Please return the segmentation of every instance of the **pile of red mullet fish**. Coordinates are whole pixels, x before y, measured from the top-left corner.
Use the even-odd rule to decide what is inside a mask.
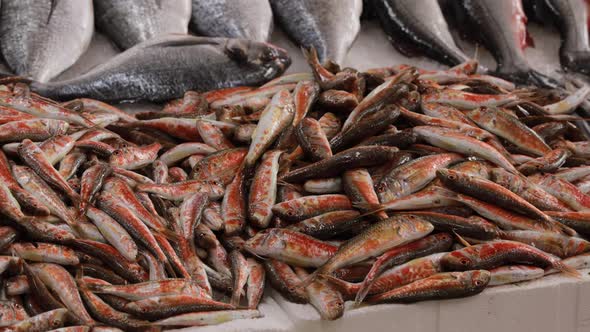
[[[583,86],[573,93],[529,87],[518,89],[509,81],[476,73],[477,63],[471,61],[444,71],[427,71],[405,65],[361,71],[332,64],[320,65],[313,50],[305,53],[313,72],[284,75],[260,87],[241,87],[201,93],[191,92],[165,105],[162,111],[129,114],[97,100],[81,99],[60,103],[33,94],[21,83],[0,87],[0,215],[0,269],[2,274],[0,329],[14,331],[76,331],[157,330],[170,327],[218,324],[228,320],[262,317],[258,309],[267,282],[289,301],[312,304],[325,320],[342,316],[346,299],[361,303],[399,303],[472,296],[491,286],[526,281],[557,272],[576,279],[590,264],[590,205],[590,142],[576,123],[585,120],[572,112],[586,100],[590,88]]]

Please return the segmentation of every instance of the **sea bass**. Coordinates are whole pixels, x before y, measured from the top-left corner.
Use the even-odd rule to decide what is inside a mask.
[[[7,64],[17,75],[31,78],[40,82],[47,82],[75,63],[86,50],[91,41],[94,25],[94,16],[91,0],[66,0],[62,1],[42,0],[9,0],[2,2],[0,13],[0,37],[2,41],[0,49]]]
[[[78,77],[64,81],[48,83],[33,82],[30,86],[32,90],[47,97],[58,99],[71,99],[79,97],[85,97],[107,101],[159,101],[182,97],[185,91],[190,90],[204,91],[241,85],[256,85],[261,84],[283,73],[290,64],[291,60],[285,51],[269,44],[237,39],[195,37],[186,35],[169,35],[142,43],[122,53],[105,63]],[[170,68],[170,63],[175,63],[174,69]],[[169,85],[173,80],[175,85]]]
[[[273,11],[281,25],[290,37],[303,47],[307,48],[314,47],[317,51],[320,62],[331,60],[337,63],[342,63],[348,51],[355,40],[360,30],[360,17],[362,10],[362,0],[270,0]]]
[[[99,0],[94,2],[94,9],[96,13],[96,25],[103,31],[123,50],[127,49],[135,45],[158,36],[171,33],[184,34],[188,33],[188,27],[191,11],[191,0]]]
[[[429,57],[446,64],[453,66],[470,60],[455,43],[448,27],[437,0],[424,0],[420,1],[406,0],[379,0],[374,2],[377,15],[383,28],[396,48],[402,53],[409,56],[413,53],[407,47],[418,50]]]
[[[200,35],[206,36],[219,37],[242,38],[263,42],[268,40],[272,31],[273,23],[273,17],[271,8],[268,0],[192,0],[191,28]]]

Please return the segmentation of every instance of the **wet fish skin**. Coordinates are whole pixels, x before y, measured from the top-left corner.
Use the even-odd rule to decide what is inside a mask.
[[[399,107],[395,105],[387,105],[373,114],[367,114],[354,124],[347,130],[338,134],[330,140],[330,145],[333,151],[338,152],[368,137],[370,137],[385,130],[388,126],[396,121],[400,113]]]
[[[400,265],[420,257],[430,255],[439,252],[443,252],[450,249],[453,241],[452,237],[447,233],[437,233],[395,248],[389,250],[379,256],[359,286],[355,299],[356,305],[360,304],[369,292],[380,275],[392,266]]]
[[[305,286],[305,290],[309,299],[310,304],[314,306],[318,311],[322,319],[329,320],[334,320],[341,317],[344,312],[344,300],[341,293],[332,285],[327,280],[314,280],[310,285]],[[299,267],[295,267],[295,272],[299,278],[303,280],[309,277],[308,273],[303,269]]]
[[[296,169],[285,174],[280,178],[282,181],[293,182],[301,182],[311,178],[324,177],[330,177],[340,174],[343,169],[352,168],[359,168],[378,165],[394,158],[398,150],[396,147],[377,146],[361,146],[345,150],[336,154],[331,157],[303,167]]]
[[[88,289],[97,294],[106,294],[115,295],[133,301],[148,299],[155,296],[178,295],[183,294],[197,297],[210,298],[201,287],[197,285],[196,281],[189,279],[170,278],[165,280],[148,281],[132,284],[114,285],[102,283],[87,283]]]
[[[496,108],[483,107],[470,111],[467,115],[470,119],[485,129],[507,140],[528,152],[537,156],[542,156],[550,152],[551,148],[531,129],[525,125],[516,118]]]
[[[135,261],[137,257],[138,251],[137,245],[126,230],[117,222],[104,212],[90,205],[85,214],[93,223],[109,243],[118,250],[120,254],[130,261]]]
[[[333,154],[328,140],[325,133],[322,129],[319,121],[312,118],[304,118],[300,123],[295,130],[295,137],[296,137],[300,147],[305,155],[312,161],[319,161],[331,157]]]
[[[59,265],[50,263],[37,263],[29,265],[32,270],[48,288],[54,291],[67,308],[86,323],[91,325],[95,322],[90,316],[86,310],[79,295],[77,287],[73,278],[64,268]]]
[[[547,0],[545,3],[556,19],[556,26],[560,31],[562,38],[559,52],[560,56],[560,63],[565,69],[586,74],[590,73],[590,69],[586,63],[590,56],[590,46],[588,40],[588,31],[587,27],[588,17],[588,10],[584,1],[574,0]]]
[[[361,0],[347,0],[344,4],[337,0],[322,1],[314,0],[299,0],[295,1],[283,0],[270,0],[274,15],[288,35],[300,45],[305,48],[314,47],[317,51],[320,62],[331,60],[337,63],[342,63],[360,30],[360,17],[363,5]]]
[[[220,0],[210,1],[192,0],[191,28],[201,35],[216,37],[227,37],[248,39],[263,42],[268,40],[272,31],[273,25],[273,17],[269,0],[243,1]]]
[[[134,1],[127,0],[123,1],[100,0],[93,4],[96,17],[96,25],[110,37],[123,50],[127,49],[135,45],[158,36],[171,33],[182,34],[187,34],[191,10],[191,0],[171,1],[167,0],[159,1],[150,0]]]
[[[18,148],[18,154],[25,163],[46,182],[57,188],[64,193],[76,204],[80,201],[80,196],[69,185],[61,175],[46,158],[42,150],[29,139],[24,139]]]
[[[528,161],[518,166],[516,169],[524,175],[531,175],[537,173],[553,173],[563,165],[571,155],[571,152],[566,149],[558,148],[553,150],[541,157],[534,159]]]
[[[346,195],[336,194],[332,194],[328,195],[317,195],[298,197],[275,204],[272,209],[273,214],[283,219],[290,221],[299,221],[319,215],[327,212],[339,210],[348,210],[352,209],[352,204],[350,200]]]
[[[299,278],[288,264],[275,259],[270,258],[263,261],[268,279],[273,288],[281,293],[281,295],[291,302],[296,303],[308,303],[308,298],[304,289],[296,287],[300,282]]]
[[[390,172],[382,177],[380,181],[377,185],[377,193],[381,202],[386,203],[390,201],[418,191],[422,189],[435,179],[438,169],[447,167],[464,159],[462,156],[454,153],[446,153],[426,156],[412,160],[394,169]]]
[[[302,282],[302,286],[308,285],[319,276],[325,274],[330,275],[335,269],[359,262],[370,257],[379,255],[392,248],[421,238],[429,234],[434,228],[430,223],[420,217],[399,215],[378,222],[370,226],[358,235],[352,238],[339,247],[337,252],[325,263],[321,266],[308,278]]]
[[[439,169],[436,174],[443,184],[453,190],[479,199],[483,201],[493,202],[502,207],[528,216],[549,224],[554,223],[552,219],[540,210],[521,197],[515,194],[511,191],[489,180],[469,175],[465,173],[447,169]]]
[[[258,233],[244,244],[244,249],[254,255],[276,259],[289,264],[304,267],[318,267],[325,263],[336,251],[337,247],[326,242],[318,240],[310,236],[291,230],[276,228],[269,228]]]
[[[475,245],[454,251],[447,254],[442,259],[442,265],[447,270],[463,271],[480,268],[490,269],[504,265],[515,263],[524,263],[545,268],[552,267],[564,272],[575,275],[578,273],[565,264],[556,257],[531,246],[523,243],[505,240],[499,240],[491,242]]]
[[[362,204],[367,206],[379,204],[379,196],[374,188],[375,186],[373,180],[367,169],[360,168],[358,169],[348,170],[344,172],[342,176],[343,182],[343,189],[354,205]],[[386,212],[379,212],[375,214],[376,218],[381,220],[389,218]],[[364,212],[370,212],[366,210],[361,210]]]
[[[266,149],[270,146],[283,130],[287,128],[292,123],[294,116],[294,102],[292,96],[288,90],[283,89],[276,93],[273,97],[271,101],[263,111],[252,137],[252,141],[247,154],[244,160],[245,167],[252,167],[256,161],[260,158]]]
[[[496,225],[483,218],[476,216],[464,217],[429,211],[411,211],[403,213],[419,216],[429,221],[435,228],[435,229],[440,231],[455,232],[460,235],[478,239],[490,240],[498,237],[501,231]]]
[[[549,193],[565,203],[572,209],[576,211],[584,211],[590,209],[590,197],[582,192],[572,184],[551,174],[537,174],[528,177],[529,180],[536,184]]]
[[[546,213],[553,218],[558,221],[572,228],[581,234],[587,235],[590,234],[590,213],[586,211],[573,212],[571,211],[547,211]]]
[[[541,268],[525,265],[506,265],[508,266],[503,266],[490,270],[491,278],[488,286],[494,286],[512,283],[516,283],[528,280],[530,280],[542,277],[546,272]]]
[[[516,169],[509,160],[488,144],[477,140],[455,131],[444,128],[440,128],[429,126],[418,126],[413,129],[414,133],[420,138],[435,146],[440,147],[455,152],[464,154],[477,156],[492,162],[514,173],[517,173]]]
[[[128,303],[125,308],[128,312],[139,317],[144,317],[150,319],[159,319],[171,316],[193,312],[205,311],[226,310],[235,308],[233,305],[206,298],[182,294],[174,295],[156,296]]]
[[[269,225],[272,215],[272,207],[275,203],[276,199],[277,185],[277,176],[279,168],[279,161],[282,151],[271,150],[265,153],[262,158],[261,162],[257,169],[249,191],[248,210],[248,216],[251,223],[255,226],[261,228],[265,228]]]
[[[241,310],[228,310],[205,312],[196,312],[183,314],[160,320],[151,323],[152,325],[161,326],[202,326],[215,325],[234,320],[241,319],[253,319],[263,317],[263,315],[259,310],[243,309]]]
[[[80,192],[81,200],[78,207],[80,215],[84,215],[89,204],[93,199],[97,193],[101,190],[104,180],[112,173],[112,169],[106,164],[98,164],[85,170],[83,174],[82,173]]]
[[[31,119],[29,120],[15,121],[0,125],[0,131],[1,129],[0,141],[5,142],[19,142],[25,139],[29,139],[37,141],[42,141],[59,135],[63,135],[69,130],[69,123],[62,120],[46,119]]]
[[[229,260],[231,263],[231,271],[232,277],[234,281],[233,286],[231,300],[231,306],[238,306],[239,304],[242,292],[249,276],[249,265],[246,259],[241,252],[237,250],[233,250],[229,255]]]
[[[493,55],[498,65],[496,71],[497,75],[522,84],[533,84],[541,86],[556,87],[556,81],[534,70],[528,62],[523,50],[527,46],[526,31],[526,25],[527,19],[523,10],[521,1],[517,1],[471,0],[462,0],[460,5],[468,18],[467,22],[472,30],[477,32],[479,39]]]
[[[114,309],[101,298],[89,290],[83,278],[82,279],[77,279],[78,288],[79,287],[81,296],[92,315],[102,322],[114,326],[125,329],[134,329],[145,328],[149,325],[148,321],[139,320],[126,313],[121,312]]]
[[[333,211],[310,218],[304,220],[286,227],[288,229],[312,236],[319,239],[327,239],[335,236],[352,228],[355,224],[359,224],[361,222],[360,213],[354,210],[344,210],[340,211]]]
[[[503,169],[495,168],[490,171],[491,176],[491,180],[498,184],[503,186],[526,200],[541,210],[546,212],[549,211],[568,211],[569,207],[537,185],[527,179],[527,178],[515,175]]]
[[[148,274],[141,266],[128,260],[123,256],[112,246],[94,241],[77,239],[73,241],[73,246],[81,250],[99,258],[108,266],[120,276],[132,282],[141,282],[148,279]]]
[[[32,90],[44,96],[62,100],[82,97],[97,99],[110,102],[123,101],[161,101],[181,97],[187,90],[204,91],[241,85],[259,85],[283,73],[289,65],[291,61],[285,51],[272,45],[237,39],[211,38],[182,35],[170,35],[146,41],[124,52],[81,76],[65,81],[46,83],[33,82],[30,86]],[[175,70],[169,70],[169,62],[176,63]],[[165,76],[157,68],[167,68]],[[178,82],[172,87],[168,84],[171,80]]]
[[[247,258],[247,260],[249,271],[249,275],[246,286],[246,293],[248,305],[248,309],[253,309],[257,308],[262,298],[265,287],[266,271],[263,265],[257,261],[253,258]]]
[[[85,52],[90,43],[94,26],[94,13],[91,0],[78,1],[74,0],[58,1],[4,1],[0,15],[1,20],[0,33],[3,42],[0,48],[5,59],[10,68],[19,76],[28,77],[41,82],[47,82],[75,63],[78,58]]]
[[[366,302],[373,303],[409,303],[428,300],[454,298],[470,296],[480,293],[486,287],[489,282],[491,277],[490,272],[483,270],[470,270],[472,271],[439,273],[432,276],[395,289],[385,293],[368,298]]]
[[[46,331],[53,328],[57,328],[61,327],[65,323],[68,310],[64,308],[47,311],[40,314],[15,323],[9,326],[11,330],[19,332]]]
[[[161,143],[155,143],[139,147],[129,146],[113,151],[109,158],[109,163],[110,165],[126,169],[132,170],[141,168],[150,164],[158,157],[158,152],[162,147]]]
[[[561,258],[565,258],[581,254],[590,250],[590,243],[587,241],[579,238],[566,236],[558,234],[537,232],[538,231],[524,231],[506,231],[501,234],[501,238],[514,241],[525,243]]]
[[[437,0],[417,1],[405,0],[401,1],[393,0],[379,0],[373,2],[378,17],[383,28],[396,48],[405,55],[411,55],[405,47],[417,48],[427,56],[448,65],[453,66],[469,60],[468,56],[455,44]]]

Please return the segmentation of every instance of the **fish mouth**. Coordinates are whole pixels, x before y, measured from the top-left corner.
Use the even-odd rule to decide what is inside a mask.
[[[286,50],[280,47],[273,45],[269,45],[269,47],[272,47],[274,55],[274,59],[273,63],[279,70],[284,71],[290,66],[292,62],[291,58]]]

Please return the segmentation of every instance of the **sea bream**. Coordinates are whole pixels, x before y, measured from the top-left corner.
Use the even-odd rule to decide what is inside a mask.
[[[283,73],[292,62],[285,50],[269,44],[239,39],[211,38],[182,35],[171,35],[151,40],[136,46],[122,53],[105,63],[78,77],[65,81],[46,83],[32,82],[30,89],[44,96],[62,100],[85,97],[107,101],[160,101],[182,97],[185,91],[190,90],[203,91],[245,85],[258,85],[270,80]]]
[[[588,29],[589,12],[589,8],[585,0],[526,0],[523,2],[527,14],[536,18],[542,25],[548,21],[552,21],[559,30],[561,35],[561,44],[559,52],[561,65],[567,70],[590,74],[590,45]]]
[[[281,26],[296,43],[306,48],[314,47],[317,51],[320,62],[331,60],[341,64],[360,31],[360,17],[363,5],[361,0],[270,0],[273,12]]]
[[[182,34],[187,34],[191,11],[191,0],[94,0],[94,9],[96,13],[96,24],[99,29],[104,32],[123,50],[127,49],[135,45],[161,35],[173,33]]]
[[[398,51],[408,56],[414,55],[418,52],[443,63],[453,66],[471,60],[456,44],[449,29],[437,0],[424,0],[420,1],[408,0],[379,0],[373,1],[376,13],[383,28]]]
[[[268,0],[192,0],[192,12],[190,26],[197,34],[205,36],[240,38],[264,42],[268,40],[272,31],[273,25],[273,17],[271,7]]]
[[[5,61],[15,74],[42,82],[47,82],[75,63],[86,50],[91,40],[94,28],[94,14],[91,0],[4,0],[0,12],[0,49]]]
[[[462,24],[468,24],[472,37],[476,38],[491,52],[497,63],[496,75],[497,75],[522,84],[532,84],[549,87],[554,87],[558,84],[552,79],[540,73],[531,67],[524,53],[524,48],[531,43],[531,38],[527,39],[526,23],[527,19],[523,9],[521,0],[507,0],[503,1],[491,0],[463,0],[456,3],[466,18],[466,22],[461,22],[463,30],[466,27]]]

